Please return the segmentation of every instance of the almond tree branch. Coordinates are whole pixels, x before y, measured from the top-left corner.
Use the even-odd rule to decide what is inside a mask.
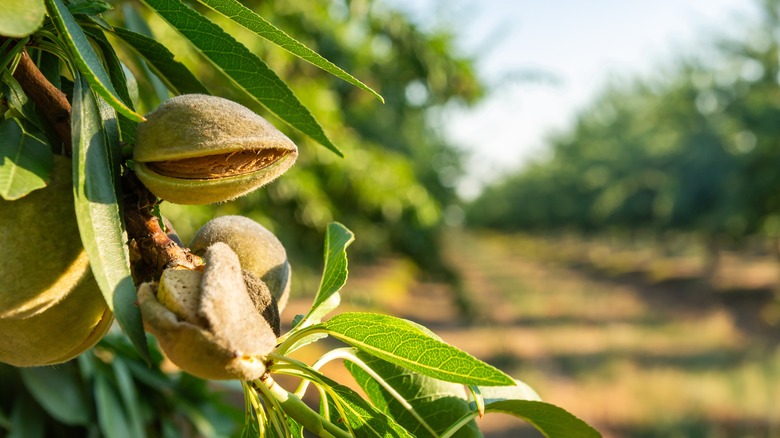
[[[20,84],[29,98],[33,101],[48,123],[52,126],[63,143],[65,156],[71,156],[72,150],[70,120],[70,113],[71,107],[65,94],[48,81],[32,60],[25,49],[21,55],[20,61],[13,75]]]
[[[188,248],[184,248],[171,239],[161,225],[157,216],[152,213],[159,200],[137,179],[134,172],[128,170],[123,177],[125,223],[130,242],[131,253],[138,254],[138,260],[133,260],[133,272],[136,283],[158,280],[164,269],[178,267],[189,269],[196,269],[202,265],[202,260],[190,252]]]
[[[196,270],[202,263],[201,259],[172,240],[161,226],[153,211],[158,202],[157,198],[143,186],[132,171],[127,170],[123,176],[123,208],[130,249],[133,273],[136,283],[158,280],[164,269],[172,267],[183,267]],[[65,146],[64,153],[67,157],[72,155],[71,127],[70,123],[71,105],[64,94],[46,79],[25,50],[14,75],[28,97],[33,101],[49,123],[54,126],[57,134]]]

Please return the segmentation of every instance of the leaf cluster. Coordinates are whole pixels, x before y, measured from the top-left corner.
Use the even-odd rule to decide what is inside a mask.
[[[566,411],[540,400],[537,394],[523,383],[516,381],[497,369],[447,344],[427,329],[413,322],[385,315],[366,313],[341,313],[323,321],[324,316],[336,309],[340,301],[339,291],[347,279],[346,247],[353,241],[353,234],[337,222],[329,226],[326,238],[323,275],[320,287],[307,314],[296,316],[292,330],[280,337],[278,347],[271,355],[270,375],[245,385],[247,422],[246,429],[270,436],[301,436],[303,427],[321,436],[387,437],[421,437],[482,436],[474,419],[492,412],[506,413],[528,421],[547,437],[599,437],[598,432]],[[311,366],[291,358],[288,354],[330,336],[349,346],[330,350]],[[342,360],[368,397],[368,401],[348,387],[333,381],[318,371],[322,366],[334,360]],[[293,394],[283,389],[271,378],[275,373],[300,377],[302,383]],[[310,385],[315,386],[320,398],[320,411],[314,412],[299,400]]]

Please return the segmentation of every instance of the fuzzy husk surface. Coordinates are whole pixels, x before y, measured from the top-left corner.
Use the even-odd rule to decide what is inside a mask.
[[[291,140],[266,120],[242,105],[220,97],[196,94],[174,96],[146,116],[147,121],[138,125],[136,144],[134,149],[135,171],[138,177],[151,192],[163,199],[176,204],[207,204],[227,201],[250,192],[275,179],[293,165],[297,157],[297,148]],[[249,151],[259,152],[266,151],[268,159],[258,159],[252,154],[247,155],[251,161],[243,164],[241,174],[229,172],[222,176],[214,176],[239,154]],[[186,178],[176,175],[166,175],[155,166],[172,166],[178,160],[190,160],[204,158],[187,162],[182,170],[191,173]]]
[[[208,247],[217,242],[222,242],[228,245],[238,256],[242,268],[260,279],[266,285],[275,299],[281,314],[289,298],[291,273],[290,267],[284,246],[272,232],[253,220],[243,216],[230,215],[214,218],[201,227],[190,243],[190,248],[194,253],[202,255]]]
[[[265,363],[268,354],[275,348],[278,331],[273,328],[264,314],[267,309],[258,309],[247,288],[238,258],[226,244],[216,243],[205,252],[205,267],[197,287],[187,287],[186,291],[169,291],[164,288],[179,288],[186,282],[175,282],[155,284],[145,283],[139,287],[138,298],[146,329],[156,336],[163,350],[171,361],[183,370],[201,378],[223,380],[227,379],[254,380],[259,378],[266,372]],[[265,301],[275,312],[275,303],[269,295]]]
[[[46,188],[35,191],[16,201],[0,201],[0,276],[3,280],[0,286],[0,361],[17,366],[34,366],[58,363],[71,359],[97,343],[111,326],[113,318],[92,275],[80,238],[74,210],[71,160],[55,155],[51,181]]]

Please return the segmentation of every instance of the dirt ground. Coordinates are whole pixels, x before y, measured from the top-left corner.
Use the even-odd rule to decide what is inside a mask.
[[[472,320],[462,317],[454,304],[455,291],[448,285],[419,282],[411,265],[401,259],[388,259],[372,266],[351,266],[341,310],[378,311],[410,319],[427,326],[450,343],[502,369],[534,387],[546,401],[559,405],[595,426],[607,437],[780,437],[780,309],[773,299],[777,269],[772,262],[726,254],[714,282],[703,282],[698,261],[684,258],[665,258],[634,252],[619,253],[592,245],[574,247],[555,241],[518,236],[453,233],[448,238],[447,255],[462,274],[464,290],[476,317]],[[487,437],[541,437],[517,419],[503,415],[487,415],[479,425]],[[305,312],[309,300],[294,300],[286,312]],[[343,377],[343,369],[331,365],[323,371]],[[316,347],[307,352],[312,361],[321,353]]]

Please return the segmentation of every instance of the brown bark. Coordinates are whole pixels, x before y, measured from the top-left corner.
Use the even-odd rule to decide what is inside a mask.
[[[132,171],[125,169],[123,180],[124,212],[134,278],[136,282],[157,280],[165,268],[178,267],[196,269],[203,264],[201,259],[169,238],[153,213],[153,209],[159,200],[139,182]],[[49,123],[53,125],[59,137],[65,146],[64,154],[68,156],[72,154],[70,119],[71,105],[64,94],[47,80],[25,51],[14,75],[28,97],[33,101]]]
[[[133,268],[136,283],[158,280],[164,269],[179,267],[189,269],[196,269],[202,265],[201,259],[190,252],[188,248],[183,248],[168,236],[166,230],[161,227],[158,218],[151,213],[157,202],[157,198],[143,186],[132,171],[127,171],[123,178],[125,223],[130,243],[130,247],[137,255]]]
[[[13,75],[27,95],[31,99],[50,125],[54,127],[57,134],[63,143],[65,156],[71,156],[72,152],[70,117],[71,106],[68,101],[66,95],[49,82],[37,67],[28,54],[24,49],[19,63]]]

